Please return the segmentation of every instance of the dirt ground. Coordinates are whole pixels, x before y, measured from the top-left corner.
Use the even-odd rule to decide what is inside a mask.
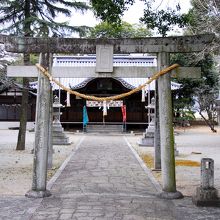
[[[0,130],[0,177],[0,195],[24,195],[31,187],[32,175],[33,155],[31,151],[33,148],[34,133],[31,132],[27,132],[26,148],[24,151],[15,151],[18,130]],[[185,129],[175,129],[175,142],[180,155],[176,156],[176,160],[186,160],[200,162],[201,158],[208,157],[213,158],[215,162],[215,187],[220,191],[220,128],[217,133],[212,133],[209,128],[203,126],[198,127],[192,127]],[[192,196],[195,192],[196,187],[200,185],[200,166],[186,166],[190,164],[182,166],[177,166],[176,169],[177,189],[182,192],[186,196]],[[63,146],[57,145],[54,146],[54,166],[52,172],[54,173],[57,169],[69,155],[82,137],[82,135],[71,133],[69,131],[68,135],[73,143],[70,145]],[[141,135],[131,135],[126,137],[130,143],[141,157],[147,156],[147,160],[151,159],[149,168],[153,168],[153,163],[154,147],[139,147],[137,142],[141,137]],[[161,173],[159,172],[152,171],[156,178],[161,182]]]

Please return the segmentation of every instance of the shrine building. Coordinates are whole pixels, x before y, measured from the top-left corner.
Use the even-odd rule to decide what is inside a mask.
[[[154,92],[154,83],[152,83],[144,90],[144,99],[141,91],[125,98],[123,100],[111,101],[108,105],[107,115],[105,117],[105,124],[122,124],[122,115],[121,106],[126,104],[126,118],[127,128],[146,128],[147,125],[150,118],[148,117],[149,113],[145,107],[149,104]],[[58,78],[61,84],[69,88],[78,92],[99,97],[116,95],[127,92],[141,85],[147,81],[147,78],[116,78],[112,77],[106,78],[92,78]],[[81,127],[83,120],[83,107],[86,105],[90,124],[96,124],[103,123],[102,103],[95,101],[87,101],[74,95],[68,95],[66,91],[61,90],[56,84],[53,84],[53,93],[59,97],[60,97],[60,103],[64,106],[61,110],[62,114],[60,120],[64,127]],[[0,106],[0,121],[19,121],[19,114],[21,98],[19,89],[15,88],[10,88],[10,91],[6,91],[2,95]],[[138,66],[155,67],[157,64],[156,56],[152,56],[139,54],[134,54],[132,55],[114,55],[113,62],[113,67],[122,66]],[[82,67],[92,67],[96,66],[96,55],[70,56],[61,55],[53,57],[53,66],[66,67],[73,66]],[[30,82],[30,87],[28,117],[28,121],[35,121],[35,114],[37,82]],[[172,89],[179,89],[179,84],[172,82]]]

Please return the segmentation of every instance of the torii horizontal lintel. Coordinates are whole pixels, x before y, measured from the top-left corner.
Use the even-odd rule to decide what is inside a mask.
[[[158,53],[162,52],[175,53],[182,52],[180,53],[198,52],[204,50],[207,45],[211,43],[215,38],[215,34],[205,34],[203,35],[182,36],[162,37],[133,38],[114,39],[100,38],[96,39],[74,38],[43,38],[21,37],[17,37],[4,35],[0,35],[0,43],[4,43],[6,51],[10,52],[21,53],[57,53],[90,54],[96,54],[96,45],[113,45],[113,49],[114,53],[120,54],[133,53]]]
[[[95,72],[95,67],[81,66],[83,67],[61,67],[56,66],[52,67],[52,71],[53,77],[58,78],[79,78],[100,77],[104,77],[137,78],[145,78],[150,77],[157,72],[157,67],[152,67],[134,66],[136,67],[129,66],[113,67],[113,73],[99,73]],[[7,77],[38,77],[38,71],[36,66],[7,66]],[[201,78],[201,67],[180,67],[172,71],[171,72],[171,76],[175,78]]]

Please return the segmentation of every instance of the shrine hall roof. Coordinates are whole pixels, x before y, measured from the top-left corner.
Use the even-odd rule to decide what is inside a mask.
[[[113,66],[155,66],[157,65],[157,61],[156,56],[151,56],[144,54],[132,54],[128,55],[114,55],[113,60]],[[95,66],[96,64],[96,59],[95,55],[80,55],[76,56],[54,56],[53,62],[53,66]],[[85,87],[88,83],[94,79],[95,78],[59,78],[61,85],[62,84],[66,87],[74,90],[79,89]],[[145,78],[114,78],[114,79],[119,81],[125,88],[129,89],[133,89],[145,83],[148,80]],[[180,84],[173,82],[171,82],[171,89],[173,90],[178,89],[180,88]],[[153,82],[149,85],[150,90],[154,90],[155,88],[155,83]],[[37,88],[37,84],[38,83],[34,82],[30,84],[32,88]],[[53,90],[57,90],[60,88],[55,84],[53,84]]]
[[[68,88],[70,88],[74,90],[80,89],[84,87],[90,82],[96,78],[57,78],[58,82],[59,80],[61,84]],[[119,81],[125,88],[129,89],[133,89],[143,84],[148,80],[144,78],[114,78],[114,79]],[[178,89],[180,88],[180,84],[175,82],[171,82],[171,89],[174,90]],[[156,83],[152,82],[149,87],[150,90],[155,90],[155,84]],[[53,90],[57,90],[60,88],[54,82],[53,85]],[[37,88],[37,82],[32,82],[31,85],[32,88]]]

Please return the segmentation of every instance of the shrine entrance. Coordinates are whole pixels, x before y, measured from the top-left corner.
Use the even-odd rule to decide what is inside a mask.
[[[143,78],[109,77],[97,77],[95,78],[92,77],[88,78],[58,78],[59,82],[67,87],[80,93],[101,97],[104,96],[110,96],[127,92],[137,87],[145,82],[147,78]],[[66,108],[62,108],[62,115],[60,116],[60,120],[64,127],[81,129],[83,121],[82,114],[83,106],[87,107],[89,119],[89,124],[99,124],[103,122],[102,103],[100,102],[98,106],[95,103],[88,105],[86,100],[74,95],[67,95],[65,91],[55,84],[53,84],[53,93],[60,97],[60,102]],[[154,85],[151,85],[144,90],[136,93],[121,100],[124,105],[126,105],[127,115],[127,121],[128,129],[146,129],[148,122],[148,114],[145,108],[151,98],[147,97],[153,95]],[[133,54],[131,55],[113,55],[113,68],[130,67],[139,69],[141,67],[147,67],[156,68],[156,56],[151,56],[144,54]],[[93,67],[96,66],[96,56],[92,55],[67,55],[53,56],[53,67],[65,68],[78,67],[74,69]],[[116,101],[112,101],[108,107],[108,110],[104,120],[106,124],[123,124],[121,108],[122,104],[118,106]],[[37,89],[37,82],[32,83],[33,88]]]
[[[170,199],[181,198],[182,194],[176,190],[175,167],[172,112],[171,87],[170,77],[195,77],[200,74],[200,70],[196,68],[181,68],[180,66],[176,72],[178,65],[169,66],[169,53],[176,53],[198,52],[204,50],[214,39],[214,35],[207,35],[185,36],[161,38],[122,39],[86,39],[42,38],[29,38],[15,37],[0,35],[0,43],[5,43],[6,50],[10,52],[23,53],[41,53],[40,65],[36,65],[40,71],[38,82],[38,90],[37,109],[35,139],[35,148],[33,178],[33,182],[32,189],[25,195],[29,197],[43,197],[51,195],[46,186],[48,151],[51,145],[51,129],[52,119],[51,115],[52,103],[51,87],[50,83],[52,81],[60,86],[65,90],[82,98],[95,101],[102,101],[105,112],[107,101],[118,100],[138,91],[144,87],[151,81],[158,79],[158,91],[155,98],[155,160],[161,154],[162,176],[162,191],[159,197]],[[128,93],[115,96],[100,98],[83,94],[68,90],[55,79],[55,77],[86,77],[91,77],[145,77],[143,78],[152,77],[149,81]],[[96,67],[83,68],[84,72],[68,68],[52,68],[50,64],[50,57],[51,53],[96,54]],[[157,68],[142,67],[138,68],[127,67],[113,68],[112,61],[113,53],[118,54],[141,53],[157,53]],[[38,74],[36,67],[14,67],[8,69],[8,76],[25,77],[36,77]],[[161,143],[158,142],[160,136]],[[158,72],[157,74],[152,74]]]
[[[103,107],[102,102],[95,101],[91,101],[87,100],[86,103],[86,107],[87,107],[90,120],[90,122],[96,123],[94,122],[100,123],[100,122],[104,123],[108,122],[118,122],[122,121],[121,110],[122,105],[123,107],[123,102],[122,100],[118,100],[110,102],[108,106],[107,105],[108,113],[105,117],[103,117],[103,113],[104,112],[100,111]],[[101,113],[96,117],[90,114],[94,112],[94,114],[96,114]],[[119,112],[115,118],[114,114],[116,113],[115,108],[117,108],[117,112]],[[93,112],[90,110],[91,108],[95,110]],[[112,108],[114,108],[114,111],[111,112]],[[112,119],[113,117],[113,121]]]

